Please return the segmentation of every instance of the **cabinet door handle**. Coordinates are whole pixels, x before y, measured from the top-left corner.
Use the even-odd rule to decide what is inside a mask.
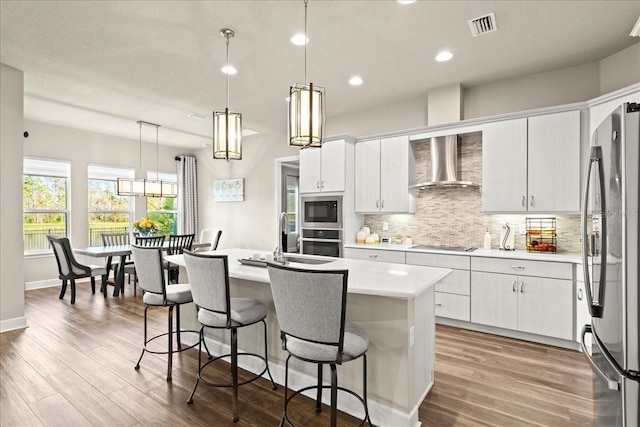
[[[513,280],[512,285],[512,292],[516,292],[516,285],[517,281],[515,280]]]
[[[319,190],[320,187],[320,181],[317,181],[316,185]]]
[[[321,184],[320,185],[323,190],[324,186],[324,180],[321,180],[320,182]]]
[[[442,307],[442,304],[440,303],[436,303],[435,306],[438,307]]]
[[[379,200],[376,200],[376,208],[379,208]]]
[[[381,208],[384,208],[384,200],[382,200],[381,203]]]
[[[531,207],[535,206],[534,200],[534,196],[530,196],[530,206],[533,206]]]
[[[582,289],[578,289],[577,295],[577,299],[581,301],[583,300],[583,293]]]
[[[369,258],[372,259],[377,259],[378,257],[378,255],[369,255]]]
[[[523,266],[516,266],[512,265],[511,268],[517,270],[523,270],[526,268]]]
[[[520,292],[523,293],[524,293],[524,283],[522,280],[520,283]]]
[[[521,203],[522,207],[525,207],[525,203],[526,199],[525,195],[522,195],[521,199]]]

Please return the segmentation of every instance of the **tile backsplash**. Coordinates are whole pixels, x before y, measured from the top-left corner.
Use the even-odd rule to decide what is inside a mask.
[[[479,133],[460,136],[458,156],[458,172],[460,180],[471,181],[481,186],[464,188],[452,187],[443,188],[437,187],[417,191],[416,214],[382,215],[365,215],[365,224],[382,237],[411,236],[414,244],[482,247],[485,231],[489,229],[492,239],[492,248],[498,248],[501,226],[508,222],[515,232],[515,249],[525,249],[525,235],[519,233],[520,227],[524,230],[525,219],[529,217],[556,217],[558,252],[569,253],[580,253],[580,215],[529,215],[525,214],[511,215],[486,215],[482,211],[482,139]],[[423,182],[430,179],[430,149],[428,141],[416,142],[416,182]],[[388,231],[383,231],[383,222],[388,223]]]

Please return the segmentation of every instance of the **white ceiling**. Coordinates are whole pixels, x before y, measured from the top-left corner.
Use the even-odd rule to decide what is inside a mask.
[[[211,121],[187,117],[192,112],[208,116],[225,106],[225,75],[219,71],[225,63],[225,41],[218,31],[227,26],[237,33],[230,43],[231,62],[240,72],[231,78],[231,110],[243,112],[243,126],[265,134],[284,135],[286,131],[286,102],[289,86],[304,82],[304,49],[288,42],[291,35],[304,29],[304,2],[296,1],[0,1],[0,62],[25,71],[25,118],[126,137],[138,141],[137,119],[161,124],[160,144],[196,149],[211,141]],[[432,88],[456,82],[468,87],[488,82],[598,61],[639,41],[628,35],[640,14],[640,1],[419,1],[406,7],[394,1],[333,1],[311,0],[309,6],[308,80],[327,89],[327,118],[418,96]],[[499,30],[473,39],[466,21],[494,11]],[[450,49],[456,56],[447,63],[436,63],[433,58],[442,49]],[[365,80],[359,88],[348,85],[347,80],[357,74]],[[245,144],[258,137],[247,137]]]

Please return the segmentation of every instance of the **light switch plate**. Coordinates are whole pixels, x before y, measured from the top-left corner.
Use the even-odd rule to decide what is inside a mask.
[[[383,221],[382,226],[383,231],[388,231],[389,227],[388,222],[384,222]]]

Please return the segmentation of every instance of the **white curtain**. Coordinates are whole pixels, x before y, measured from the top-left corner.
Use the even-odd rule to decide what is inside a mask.
[[[198,217],[196,157],[188,155],[176,156],[177,166],[178,190],[178,225],[177,230],[178,234],[196,234],[198,227]]]

